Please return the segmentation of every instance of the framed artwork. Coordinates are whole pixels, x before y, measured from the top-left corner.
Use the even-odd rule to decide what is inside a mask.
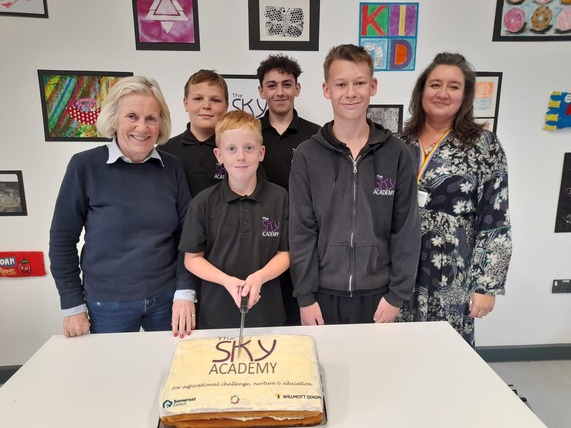
[[[132,0],[134,18],[136,50],[179,50],[200,51],[199,26],[197,0]]]
[[[552,131],[564,128],[571,127],[571,92],[553,91],[550,96],[550,100],[548,104],[548,109],[545,115],[545,124],[543,129]]]
[[[377,105],[369,105],[367,112],[367,118],[371,119],[374,122],[382,125],[391,131],[395,134],[402,131],[403,123],[403,105],[395,104],[379,104]]]
[[[387,70],[392,71],[411,71],[415,69],[419,3],[359,3],[359,45],[365,48],[372,55],[375,71]]]
[[[0,15],[8,15],[25,17],[48,18],[47,0],[0,0]]]
[[[98,134],[96,127],[96,122],[100,109],[101,102],[107,94],[111,86],[123,77],[132,76],[134,73],[124,72],[38,70],[38,74],[44,125],[44,133],[46,141],[111,141]]]
[[[493,41],[571,41],[571,1],[565,0],[551,2],[551,0],[497,0],[493,36]]]
[[[319,28],[320,0],[248,0],[249,26],[249,50],[314,51],[319,51]]]
[[[565,153],[559,197],[556,218],[555,233],[566,232],[571,232],[571,153]]]
[[[495,133],[496,132],[499,109],[499,103],[501,88],[502,72],[476,72],[476,84],[474,102],[474,117],[478,123],[486,124],[485,128]]]
[[[257,118],[261,118],[267,109],[267,102],[261,98],[258,88],[259,86],[259,81],[256,75],[248,75],[224,74],[223,76],[228,86],[229,102],[228,111],[237,110],[242,110],[251,114]]]
[[[24,188],[22,175],[22,171],[0,171],[0,216],[26,216],[27,212]]]

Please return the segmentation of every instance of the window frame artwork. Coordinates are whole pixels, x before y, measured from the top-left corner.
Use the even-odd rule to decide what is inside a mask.
[[[135,35],[136,50],[161,50],[184,51],[200,51],[200,38],[198,12],[198,0],[170,0],[172,4],[179,14],[175,19],[169,20],[154,19],[150,20],[146,19],[153,7],[159,4],[161,0],[132,0]],[[182,28],[176,24],[184,21],[192,23],[192,29]],[[174,26],[176,31],[171,34],[170,33]],[[185,18],[181,17],[184,11]]]
[[[9,6],[4,5],[0,5],[0,15],[13,16],[25,17],[44,18],[49,18],[47,4],[47,0],[29,0],[25,1],[21,0],[18,2],[12,1]]]
[[[319,51],[319,45],[320,0],[248,0],[249,42],[249,50],[271,50],[294,51]],[[304,29],[302,36],[303,40],[296,40],[295,37],[277,36],[264,36],[262,32],[263,27],[262,22],[263,10],[268,6],[302,7],[304,11],[309,12],[309,16],[308,20],[304,20]]]
[[[96,120],[101,103],[111,86],[123,77],[134,76],[132,72],[82,71],[56,70],[38,70],[38,76],[44,128],[45,141],[111,141],[111,139],[103,137],[97,132],[94,120]],[[76,119],[81,116],[89,116],[92,123],[82,123]],[[78,83],[81,87],[77,88]]]
[[[502,78],[503,72],[484,72],[476,71],[476,84],[474,100],[474,118],[477,123],[486,124],[485,128],[495,133],[496,134],[499,111],[499,105],[501,90]],[[478,97],[477,94],[479,84],[488,83],[486,82],[492,83],[493,87],[492,94],[488,97]],[[491,105],[486,108],[478,108],[487,105]],[[485,99],[490,98],[490,100]]]
[[[402,132],[403,126],[403,116],[404,106],[401,104],[370,104],[367,110],[367,118],[371,119],[373,122],[378,123],[390,130],[395,134]],[[391,116],[395,116],[395,112],[397,117],[396,129],[385,121],[380,121],[373,119],[374,111],[377,111],[379,115],[384,116],[392,112]]]
[[[494,23],[493,36],[492,40],[497,42],[506,41],[515,42],[538,41],[571,41],[571,28],[562,32],[556,28],[560,15],[562,23],[571,17],[571,4],[566,5],[557,3],[539,4],[531,0],[523,0],[517,3],[504,0],[496,0],[496,10]],[[540,31],[532,28],[531,23],[532,16],[541,12],[545,15],[547,8],[551,17],[545,28]],[[512,27],[512,31],[507,30],[506,22]],[[540,20],[538,25],[544,25]]]
[[[562,171],[562,175],[557,209],[555,229],[555,233],[567,232],[571,232],[571,153],[565,153]]]
[[[267,102],[259,95],[259,81],[256,75],[228,74],[222,74],[228,87],[229,102],[228,111],[237,110],[243,110],[253,115],[259,119],[262,117],[267,109]],[[243,107],[248,106],[248,108]]]
[[[27,210],[22,171],[16,170],[0,170],[0,216],[27,216]],[[16,211],[11,211],[8,205],[6,206],[8,197],[5,190],[8,186],[12,191],[18,194],[17,198],[18,202]],[[16,180],[8,180],[6,176],[11,176],[13,175]],[[8,184],[6,183],[16,183],[16,185]]]

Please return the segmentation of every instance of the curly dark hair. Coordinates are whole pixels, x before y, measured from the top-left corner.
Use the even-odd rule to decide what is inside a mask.
[[[412,93],[410,101],[409,110],[411,117],[406,123],[405,127],[402,134],[413,138],[418,138],[422,132],[425,122],[425,113],[422,107],[422,98],[426,82],[431,72],[439,65],[445,65],[458,67],[462,71],[465,80],[464,89],[464,98],[462,104],[453,121],[451,134],[463,142],[464,147],[474,144],[475,140],[480,136],[483,125],[476,123],[473,114],[473,106],[475,91],[476,74],[472,65],[467,61],[463,55],[456,53],[443,52],[436,55],[431,64],[426,67],[417,80]]]
[[[266,74],[273,70],[279,71],[280,73],[291,74],[294,78],[296,85],[298,78],[302,72],[301,68],[296,60],[288,56],[280,54],[272,54],[260,63],[256,73],[261,87],[263,84],[263,80]]]

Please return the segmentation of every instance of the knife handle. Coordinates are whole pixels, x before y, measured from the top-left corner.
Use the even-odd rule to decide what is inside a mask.
[[[241,297],[240,306],[240,310],[244,312],[247,312],[248,310],[248,304],[249,296],[247,295]]]

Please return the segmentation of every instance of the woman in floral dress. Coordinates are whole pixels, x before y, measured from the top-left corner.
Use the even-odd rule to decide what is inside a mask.
[[[412,115],[401,137],[407,144],[418,167],[418,185],[422,235],[422,246],[414,297],[402,307],[399,319],[403,321],[429,321],[446,320],[474,347],[474,318],[484,317],[494,309],[496,295],[505,293],[505,282],[512,250],[511,239],[511,227],[508,212],[508,182],[506,157],[498,138],[473,120],[473,106],[475,87],[475,72],[461,54],[439,53],[418,79],[411,98],[410,109]]]

